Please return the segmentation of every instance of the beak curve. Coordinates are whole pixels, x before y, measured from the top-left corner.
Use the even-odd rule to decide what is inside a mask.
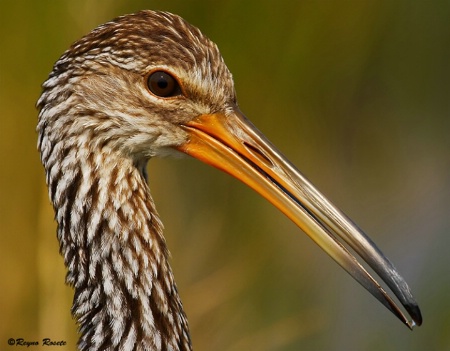
[[[237,108],[228,114],[212,114],[202,115],[180,126],[189,134],[189,141],[175,148],[227,173],[240,180],[260,194],[286,215],[357,281],[411,329],[416,325],[421,325],[422,319],[420,310],[412,295],[408,286],[389,260],[384,256],[371,239],[346,216],[319,192],[256,128]],[[386,284],[410,316],[406,317],[403,311],[349,250],[347,246],[351,248]]]

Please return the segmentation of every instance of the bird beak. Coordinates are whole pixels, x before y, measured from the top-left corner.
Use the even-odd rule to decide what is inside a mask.
[[[189,135],[189,141],[175,148],[239,179],[264,197],[286,215],[357,281],[411,329],[416,325],[421,325],[422,319],[420,310],[412,295],[408,286],[389,260],[381,252],[370,238],[363,232],[344,214],[320,193],[253,125],[237,108],[233,112],[226,114],[214,114],[202,115],[181,126]],[[371,275],[350,251],[349,246],[381,279],[396,297],[411,318],[406,317],[403,311],[379,283]]]

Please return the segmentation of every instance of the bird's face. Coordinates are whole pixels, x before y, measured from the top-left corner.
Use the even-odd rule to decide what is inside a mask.
[[[181,152],[197,158],[238,178],[263,196],[291,219],[339,264],[408,326],[421,323],[420,312],[406,284],[389,261],[366,235],[346,216],[330,202],[254,127],[238,109],[232,78],[216,46],[196,29],[177,16],[165,13],[144,11],[137,14],[121,17],[98,28],[72,46],[56,64],[50,78],[44,85],[44,92],[38,104],[40,108],[40,132],[44,134],[46,125],[51,123],[63,126],[59,130],[67,139],[78,133],[88,133],[90,138],[83,138],[98,148],[111,148],[136,161],[146,160],[151,157]],[[412,317],[412,323],[408,319],[392,299],[349,250],[347,246],[353,249],[385,282]]]
[[[60,104],[76,106],[71,112],[70,117],[53,114],[49,119],[63,119],[66,133],[82,130],[89,135],[93,143],[119,150],[127,156],[137,160],[174,153],[177,147],[188,140],[189,134],[182,126],[199,116],[217,113],[228,115],[236,109],[236,98],[232,77],[222,58],[216,45],[180,17],[162,13],[146,11],[134,16],[121,17],[98,28],[77,42],[58,60],[49,79],[44,85],[45,90],[38,104],[44,109],[48,108],[47,100],[56,95]]]

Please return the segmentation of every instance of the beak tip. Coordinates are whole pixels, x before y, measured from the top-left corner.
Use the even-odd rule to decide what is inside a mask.
[[[415,325],[419,326],[422,325],[422,321],[423,321],[421,312],[417,304],[415,304],[408,306],[408,309],[407,309],[412,318],[413,322],[411,326],[411,330]]]
[[[407,311],[411,318],[411,320],[406,319],[406,318],[403,314],[401,318],[406,325],[411,331],[417,326],[417,327],[422,325],[422,317],[420,309],[416,303],[411,303],[407,305],[405,304],[403,305],[406,311]]]

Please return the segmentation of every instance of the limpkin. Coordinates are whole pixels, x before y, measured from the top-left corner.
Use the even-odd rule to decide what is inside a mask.
[[[66,281],[75,289],[72,313],[79,325],[80,338],[78,344],[79,350],[192,350],[187,321],[168,260],[168,250],[162,232],[163,227],[156,211],[147,183],[146,164],[153,157],[181,153],[190,155],[236,177],[258,192],[292,220],[355,279],[409,327],[422,324],[421,313],[406,283],[391,263],[365,234],[345,215],[323,196],[246,118],[238,108],[232,76],[225,64],[216,45],[196,28],[177,16],[166,12],[143,11],[120,17],[97,28],[71,46],[54,65],[39,100],[38,144],[58,227],[57,234],[67,271]],[[379,284],[349,250],[348,246],[371,267],[397,298],[397,303]],[[406,317],[400,303],[411,317]]]

